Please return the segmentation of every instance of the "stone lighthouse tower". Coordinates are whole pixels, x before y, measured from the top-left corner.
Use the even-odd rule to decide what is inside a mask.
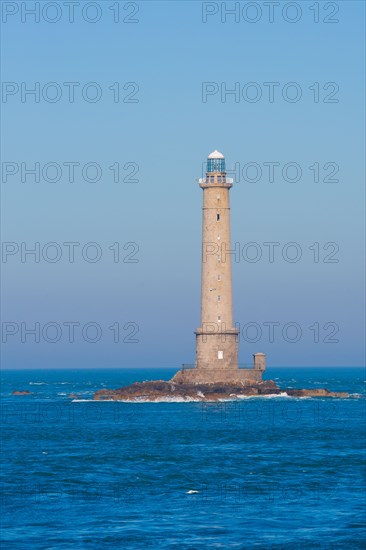
[[[239,368],[238,354],[239,331],[233,324],[230,223],[230,206],[229,193],[234,181],[226,176],[225,160],[224,155],[215,149],[207,158],[206,176],[197,182],[203,191],[201,292],[201,325],[196,330],[196,360],[194,368],[184,368],[175,375],[173,381],[185,383],[251,382],[260,382],[265,368],[265,355],[261,353],[255,354],[253,368]]]
[[[216,150],[208,156],[206,177],[199,180],[199,185],[203,191],[202,248],[201,312],[201,325],[196,331],[196,369],[238,369],[238,330],[233,325],[230,226],[230,212],[229,191],[234,181],[226,176],[225,161],[224,156]]]

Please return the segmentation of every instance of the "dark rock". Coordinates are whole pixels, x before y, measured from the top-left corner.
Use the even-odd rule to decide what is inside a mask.
[[[345,392],[331,392],[325,389],[282,389],[277,386],[275,382],[271,380],[245,385],[241,383],[189,384],[176,384],[171,381],[167,381],[157,380],[158,381],[136,382],[128,386],[113,390],[102,389],[94,393],[94,400],[115,401],[129,401],[134,402],[143,400],[152,402],[159,401],[208,401],[231,400],[242,397],[256,395],[260,396],[267,395],[276,395],[286,392],[289,396],[298,397],[340,397],[345,398],[350,396]]]
[[[332,392],[323,388],[318,389],[287,389],[286,392],[289,395],[293,397],[329,397],[346,398],[350,397],[349,393],[345,392]]]

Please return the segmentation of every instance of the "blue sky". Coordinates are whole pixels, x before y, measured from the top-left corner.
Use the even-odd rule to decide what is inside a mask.
[[[324,2],[296,2],[300,15],[296,24],[284,20],[282,1],[271,24],[264,4],[259,1],[262,15],[255,24],[244,20],[242,10],[236,23],[233,16],[222,22],[221,3],[209,3],[219,12],[202,21],[202,2],[138,2],[137,23],[113,22],[112,1],[96,2],[101,19],[93,25],[82,18],[80,5],[71,24],[65,6],[59,1],[60,22],[47,22],[56,12],[41,13],[39,23],[29,16],[21,23],[21,2],[3,2],[20,11],[6,17],[2,27],[2,78],[8,92],[16,87],[29,89],[40,83],[39,103],[29,94],[22,102],[21,91],[3,96],[2,156],[6,171],[19,169],[15,175],[3,173],[2,240],[20,247],[3,262],[3,322],[11,323],[16,334],[8,336],[3,349],[3,368],[102,367],[173,367],[194,360],[195,346],[194,331],[199,325],[202,192],[196,183],[207,154],[216,147],[225,153],[228,170],[236,167],[241,174],[231,191],[232,241],[238,243],[241,259],[233,264],[234,316],[244,333],[240,345],[240,360],[248,363],[253,352],[267,352],[269,365],[361,365],[364,361],[363,265],[364,183],[364,2],[334,2],[339,11],[334,16]],[[21,242],[30,248],[56,242],[62,258],[56,262],[21,258]],[[37,184],[29,173],[21,182],[22,165],[57,163],[63,172],[58,182],[41,176]],[[129,321],[139,326],[138,342],[113,342],[114,333],[109,327],[119,322],[123,339],[130,333]],[[114,182],[111,166],[119,162],[123,177],[137,165],[137,182]],[[86,342],[81,330],[86,323],[96,323],[102,332],[98,343]],[[81,168],[88,163],[96,163],[102,174],[97,182],[86,181]],[[115,262],[111,246],[118,241],[122,259],[138,247],[135,263]],[[301,169],[300,181],[286,181],[281,174],[289,162]],[[298,263],[284,260],[288,242],[295,242],[302,255]],[[111,86],[118,82],[122,98],[137,90],[134,103],[115,102]],[[85,252],[101,251],[102,259],[92,264],[80,252],[90,241],[98,244]],[[42,337],[42,329],[49,321],[62,328],[60,340],[51,344],[52,330]],[[301,328],[301,338],[291,343],[283,336],[289,323]],[[20,323],[29,328],[39,322],[41,335],[39,344],[25,334]],[[248,243],[255,243],[263,255],[258,262],[248,261]],[[201,100],[204,82],[212,83],[220,91]],[[119,2],[123,18],[135,10],[135,3]],[[67,242],[77,243],[74,263],[69,263]],[[75,101],[70,103],[65,82],[75,82]],[[77,162],[74,182],[69,182],[67,163]],[[96,103],[82,98],[98,89],[103,95]],[[268,162],[277,162],[274,182],[268,180]],[[274,262],[268,260],[268,242],[277,242]],[[75,322],[75,341],[71,344],[66,323]],[[276,82],[274,101],[268,101],[268,82]],[[291,103],[295,87],[285,85],[295,82],[302,99]],[[277,323],[273,343],[269,340],[268,323]],[[255,90],[263,95],[256,103],[248,101]],[[48,102],[55,90],[61,91],[60,101]],[[319,6],[319,23],[314,22],[313,4]],[[262,331],[258,342],[248,323]],[[236,87],[241,96],[220,94]],[[325,181],[337,166],[336,182]],[[324,23],[324,18],[339,19],[337,23]],[[263,176],[254,181],[259,165]],[[313,181],[318,165],[320,182]],[[45,248],[50,257],[57,248]],[[319,86],[319,102],[313,99]],[[285,14],[294,19],[295,10]],[[290,169],[288,180],[296,179]]]

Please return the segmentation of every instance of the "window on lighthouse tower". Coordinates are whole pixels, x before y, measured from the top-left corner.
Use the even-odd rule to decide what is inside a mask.
[[[220,221],[220,215],[218,212],[217,217],[217,221]]]

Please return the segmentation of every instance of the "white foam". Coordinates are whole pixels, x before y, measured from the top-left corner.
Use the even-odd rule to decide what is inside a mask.
[[[282,392],[279,394],[271,394],[262,396],[260,397],[269,398],[292,398],[286,392]]]
[[[231,394],[229,398],[213,399],[203,399],[201,396],[196,398],[187,396],[164,397],[160,397],[153,400],[145,398],[125,399],[105,399],[101,400],[87,399],[73,399],[72,402],[95,402],[99,403],[108,402],[114,402],[134,404],[159,403],[206,403],[229,402],[238,400],[257,399],[288,399],[297,400],[312,399],[315,397],[309,396],[292,396],[287,394],[287,392],[282,392],[278,394],[258,395],[250,395],[248,396]],[[355,397],[362,396],[361,394],[351,394]],[[319,397],[315,396],[316,400]]]
[[[292,396],[290,396],[285,392],[281,392],[280,394],[276,394],[260,395],[256,394],[247,396],[243,395],[237,395],[236,398],[239,399],[261,399],[278,398],[282,398],[286,397],[288,398],[292,398]]]
[[[121,400],[121,402],[136,403],[173,403],[196,402],[202,402],[202,398],[195,398],[187,396],[180,396],[172,397],[166,396],[168,397],[160,397],[153,399],[155,400],[145,399],[137,399],[132,401],[130,400]]]
[[[141,398],[137,398],[133,400],[123,399],[104,399],[100,400],[88,399],[73,399],[72,402],[94,402],[101,403],[106,402],[110,403],[111,402],[128,403],[132,404],[157,403],[173,403],[196,402],[203,402],[202,398],[194,398],[188,397],[179,396],[175,397],[161,397],[154,400]]]

